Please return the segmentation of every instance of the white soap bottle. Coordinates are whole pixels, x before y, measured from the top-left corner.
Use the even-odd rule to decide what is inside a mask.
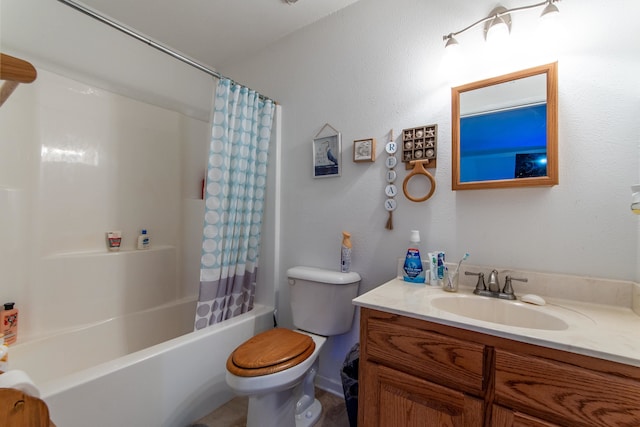
[[[144,249],[149,249],[150,245],[150,237],[146,229],[141,229],[141,233],[138,237],[137,245],[137,249],[141,250]]]
[[[425,272],[422,263],[419,245],[420,243],[420,237],[419,230],[411,230],[410,244],[406,254],[405,261],[403,267],[403,280],[408,282],[417,283],[425,283]]]

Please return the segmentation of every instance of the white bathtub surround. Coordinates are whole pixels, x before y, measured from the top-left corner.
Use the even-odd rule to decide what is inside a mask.
[[[158,245],[146,251],[139,251],[132,249],[122,249],[117,252],[102,251],[56,255],[42,258],[37,278],[34,278],[31,287],[37,291],[29,300],[28,310],[24,310],[23,324],[28,326],[21,337],[25,340],[75,328],[163,305],[175,301],[178,297],[176,287],[177,279],[177,247]],[[70,302],[64,302],[65,296],[72,296]]]
[[[0,122],[0,230],[7,239],[0,250],[0,269],[3,273],[0,297],[2,301],[16,301],[21,314],[20,339],[30,338],[147,309],[196,294],[198,282],[187,282],[180,257],[191,244],[200,246],[200,240],[182,240],[182,222],[202,223],[202,211],[181,208],[183,198],[192,197],[182,186],[183,170],[197,170],[196,156],[190,153],[206,143],[201,131],[208,124],[175,112],[137,101],[49,71],[33,60],[38,70],[38,78],[33,84],[20,86],[1,110]],[[154,248],[144,253],[134,250],[139,230],[144,224],[154,236]],[[123,240],[119,253],[108,253],[105,232],[110,230],[123,230]],[[199,188],[204,168],[203,163],[194,186]]]
[[[2,274],[2,287],[12,286],[8,284],[25,283],[27,275],[27,255],[28,241],[26,237],[28,235],[27,206],[28,197],[24,190],[19,188],[3,188],[0,182],[0,233],[3,241],[0,245],[0,270]],[[0,304],[12,298],[10,294],[5,294]],[[4,161],[9,160],[0,155],[0,168],[2,170]],[[20,325],[20,335],[24,332]]]
[[[518,327],[483,321],[453,314],[437,307],[436,299],[454,295],[435,287],[411,284],[396,278],[355,299],[356,305],[385,311],[477,331],[489,334],[632,365],[640,367],[640,317],[633,309],[632,293],[639,285],[630,282],[513,270],[501,270],[501,285],[503,285],[504,274],[511,274],[515,277],[527,277],[530,281],[520,286],[518,281],[513,284],[516,295],[531,293],[542,295],[548,303],[543,307],[526,305],[530,309],[549,313],[565,322],[569,326],[562,330],[549,330]],[[488,298],[471,294],[478,277],[460,276],[465,278],[458,295],[477,300]],[[488,273],[493,268],[487,267],[467,266],[465,271],[482,271]],[[494,300],[503,304],[518,303]]]
[[[224,382],[225,364],[229,350],[254,335],[272,327],[272,307],[257,305],[251,312],[201,331],[192,332],[195,298],[152,309],[16,345],[11,350],[11,368],[27,371],[49,407],[52,419],[58,426],[73,427],[84,427],[89,418],[95,427],[132,426],[154,426],[170,427],[187,425],[231,399],[233,394]]]
[[[36,383],[42,385],[78,372],[119,358],[125,355],[136,352],[183,335],[192,331],[192,319],[195,302],[194,297],[148,309],[112,318],[107,320],[76,326],[34,339],[21,341],[11,348],[10,368],[26,370]]]

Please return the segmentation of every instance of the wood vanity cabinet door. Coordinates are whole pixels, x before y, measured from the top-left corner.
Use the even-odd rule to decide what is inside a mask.
[[[553,424],[509,409],[494,405],[492,414],[491,427],[559,427],[557,424]]]
[[[482,397],[485,389],[484,354],[485,346],[427,330],[432,325],[427,322],[395,316],[382,319],[378,313],[372,314],[367,310],[362,313],[366,321],[366,329],[362,331],[362,340],[367,342],[361,350],[367,359],[375,363],[381,364],[462,392]]]
[[[366,395],[359,399],[362,412],[361,425],[368,427],[423,427],[440,426],[463,427],[481,427],[483,423],[483,401],[459,392],[375,363],[367,363],[367,375],[360,380],[365,382]]]
[[[606,372],[610,369],[613,373],[612,363],[603,361],[599,364],[603,372],[598,372],[565,363],[496,349],[495,394],[494,402],[536,417],[572,427],[640,426],[640,382],[631,378],[626,378],[619,374],[613,375]]]

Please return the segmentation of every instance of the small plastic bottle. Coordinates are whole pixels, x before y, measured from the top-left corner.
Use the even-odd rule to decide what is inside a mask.
[[[403,268],[403,280],[408,282],[417,283],[425,283],[425,272],[423,268],[419,245],[420,243],[420,237],[419,230],[411,230],[410,245],[407,251]]]
[[[347,232],[343,231],[342,233],[343,237],[341,249],[341,272],[346,273],[350,272],[351,260],[352,244],[350,239],[351,235]]]
[[[141,233],[138,237],[137,245],[137,249],[141,250],[144,249],[149,249],[150,247],[150,237],[146,229],[141,229]]]
[[[16,342],[18,334],[18,310],[14,308],[15,304],[14,302],[4,303],[4,308],[1,312],[0,319],[1,324],[0,325],[1,328],[0,333],[4,334],[4,342],[6,345],[10,345]]]

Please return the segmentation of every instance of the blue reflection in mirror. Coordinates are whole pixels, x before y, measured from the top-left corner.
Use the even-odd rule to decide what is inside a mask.
[[[467,182],[547,176],[546,159],[547,136],[546,131],[546,102],[468,115],[460,117],[460,140],[465,142],[460,146],[460,182]]]

